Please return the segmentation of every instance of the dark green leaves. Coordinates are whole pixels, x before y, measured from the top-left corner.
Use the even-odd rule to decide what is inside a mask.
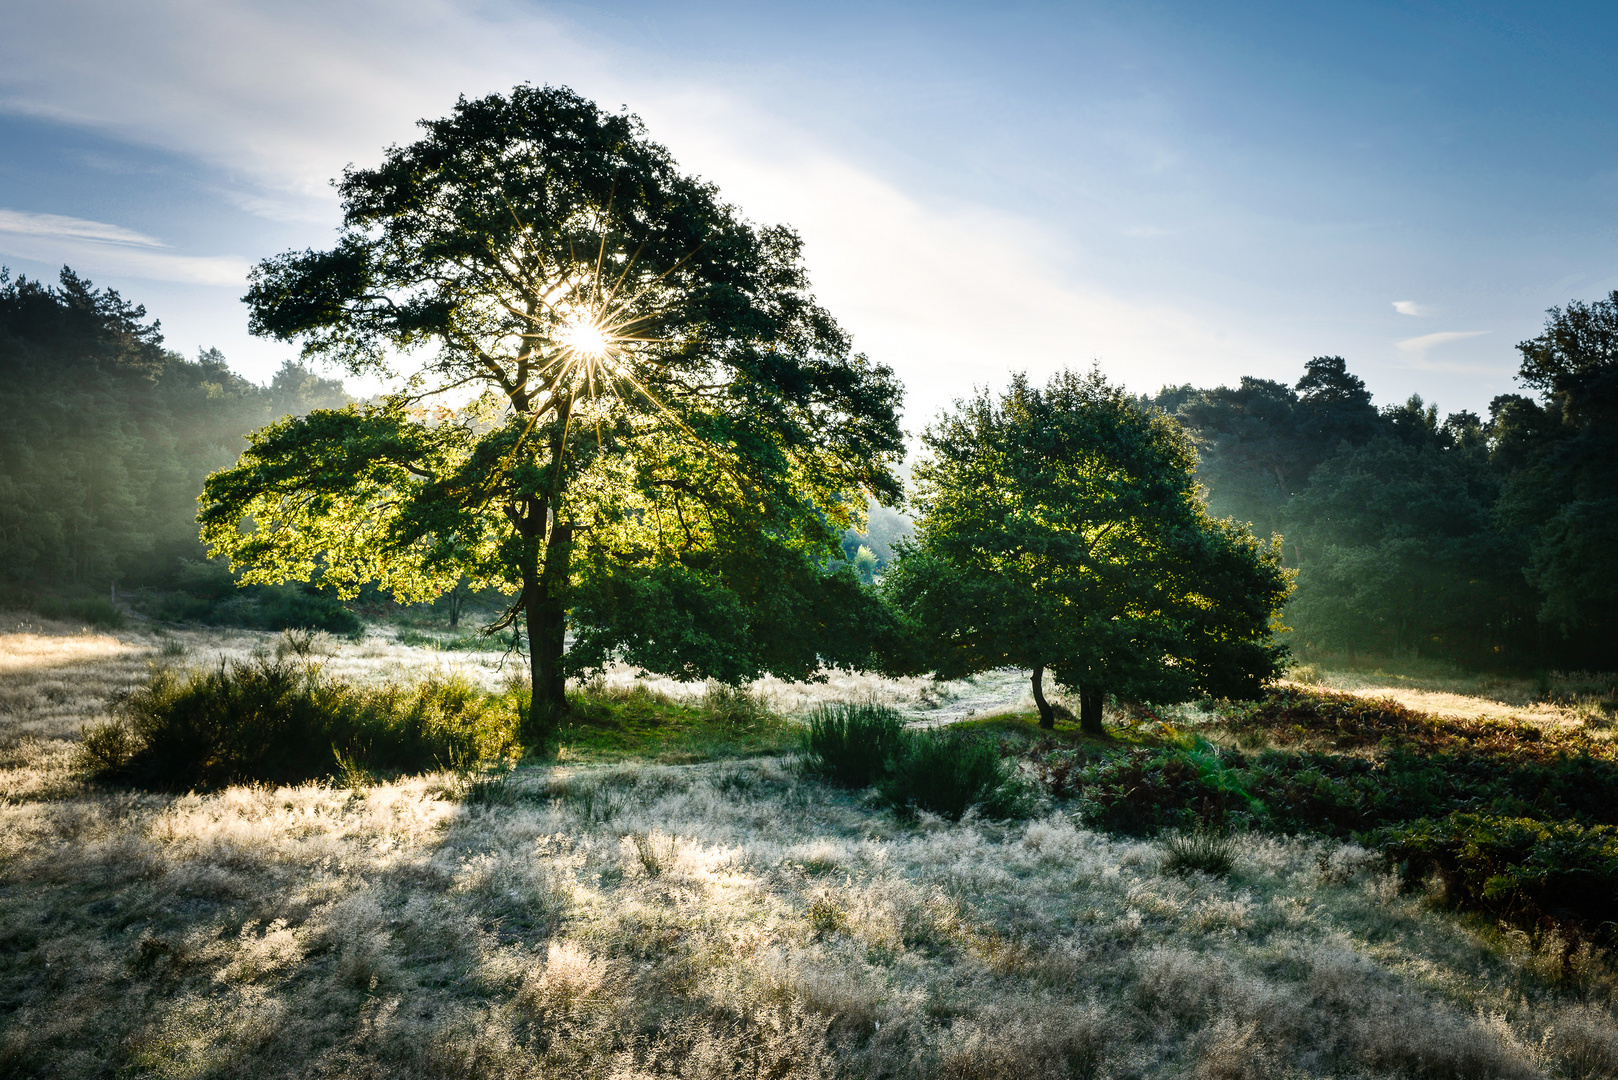
[[[1198,691],[1250,691],[1275,673],[1279,652],[1270,642],[1271,620],[1289,588],[1276,551],[1255,541],[1244,529],[1208,518],[1194,492],[1194,454],[1181,430],[1163,415],[1142,410],[1099,376],[1064,373],[1040,390],[1018,377],[1005,395],[967,401],[928,431],[929,459],[917,466],[919,519],[916,545],[904,550],[883,585],[926,641],[920,665],[951,676],[998,666],[1050,667],[1067,686],[1097,686],[1146,702],[1183,700]]]

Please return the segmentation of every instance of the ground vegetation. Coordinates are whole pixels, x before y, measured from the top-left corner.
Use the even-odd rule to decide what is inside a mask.
[[[217,631],[117,638],[36,630],[7,637],[0,762],[0,1064],[15,1076],[380,1075],[483,1077],[1069,1077],[1246,1076],[1599,1077],[1618,1067],[1613,974],[1601,946],[1444,911],[1442,895],[1404,886],[1377,852],[1341,839],[1237,830],[1198,839],[1190,829],[1149,838],[1099,831],[1052,802],[1021,821],[897,813],[772,757],[661,765],[632,752],[616,763],[525,766],[491,779],[453,771],[378,780],[362,790],[333,783],[235,785],[197,793],[144,792],[86,782],[74,746],[108,690],[140,685],[149,662],[214,666],[218,648],[250,656],[254,641],[272,655],[283,638]],[[288,642],[354,681],[398,679],[423,652],[313,636]],[[1087,741],[1067,726],[1047,736],[1027,714],[977,722],[985,738]],[[1116,711],[1108,728],[1119,745],[1151,739],[1159,721]],[[1262,722],[1267,732],[1304,725],[1294,708]],[[1368,732],[1413,720],[1355,721]]]

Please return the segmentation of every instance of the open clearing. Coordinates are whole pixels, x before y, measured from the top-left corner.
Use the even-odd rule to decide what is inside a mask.
[[[1567,965],[1515,934],[1432,910],[1424,897],[1403,893],[1377,857],[1349,843],[1244,837],[1228,878],[1167,873],[1161,843],[1121,840],[1081,827],[1058,805],[1023,823],[907,821],[801,775],[788,759],[525,768],[496,783],[444,773],[379,784],[362,795],[320,784],[166,796],[86,785],[74,770],[76,731],[155,663],[204,663],[276,648],[274,635],[216,632],[96,635],[37,624],[0,642],[0,1076],[879,1077],[1598,1077],[1618,1075],[1612,980],[1600,955]],[[397,679],[452,660],[499,681],[498,654],[454,657],[375,641],[334,644],[325,662],[346,678]],[[775,693],[883,694],[925,707],[926,687],[869,682]]]

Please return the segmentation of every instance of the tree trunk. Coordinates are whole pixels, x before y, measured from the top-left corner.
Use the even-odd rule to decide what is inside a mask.
[[[458,628],[462,608],[464,601],[464,594],[461,584],[457,584],[449,593],[449,626],[452,630]]]
[[[1044,669],[1044,665],[1035,665],[1032,674],[1032,692],[1040,718],[1039,725],[1042,729],[1053,730],[1055,725],[1055,715],[1053,709],[1044,696],[1042,684]]]
[[[1105,732],[1102,721],[1103,708],[1106,692],[1104,688],[1093,684],[1082,684],[1079,690],[1081,730],[1087,735],[1103,736]]]
[[[541,748],[551,745],[566,708],[565,675],[560,661],[565,648],[565,618],[570,572],[573,526],[560,521],[564,457],[573,401],[569,395],[557,403],[556,424],[550,446],[551,481],[547,496],[530,499],[524,514],[526,544],[524,578],[530,653],[531,691],[529,726],[532,737]],[[543,566],[539,566],[539,544],[544,543]]]
[[[534,704],[548,720],[541,728],[548,734],[566,710],[565,677],[561,662],[565,646],[566,591],[569,582],[573,527],[557,521],[551,529],[536,603],[531,605],[529,616],[533,679]]]

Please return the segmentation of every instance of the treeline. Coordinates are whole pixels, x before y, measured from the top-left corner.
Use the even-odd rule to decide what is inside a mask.
[[[1418,397],[1380,409],[1340,356],[1314,358],[1295,385],[1246,377],[1234,388],[1169,387],[1141,401],[1175,415],[1197,440],[1211,512],[1252,522],[1257,533],[1283,535],[1287,563],[1298,571],[1296,592],[1285,614],[1297,653],[1344,650],[1441,656],[1474,665],[1611,669],[1618,662],[1618,297],[1551,310],[1544,334],[1522,344],[1519,381],[1538,395],[1504,394],[1491,401],[1487,418],[1465,411],[1445,415]]]
[[[220,569],[198,565],[203,555],[196,522],[197,498],[206,474],[234,463],[246,446],[245,435],[286,414],[341,407],[349,401],[339,381],[325,379],[289,361],[266,387],[233,373],[216,349],[189,360],[164,347],[160,324],[111,289],[99,289],[64,267],[56,287],[0,270],[0,578],[12,588],[98,589],[175,584],[183,579],[210,595],[232,584]]]
[[[1481,666],[1618,668],[1618,295],[1609,299],[1552,310],[1543,334],[1522,344],[1521,382],[1536,395],[1501,394],[1484,417],[1465,411],[1445,415],[1418,397],[1381,409],[1341,357],[1313,358],[1295,384],[1245,377],[1233,388],[1168,387],[1138,402],[1172,414],[1194,436],[1211,514],[1251,522],[1260,537],[1279,532],[1298,584],[1285,616],[1295,652],[1421,653]],[[235,374],[215,349],[191,361],[164,347],[160,327],[144,310],[64,269],[56,286],[0,272],[0,581],[11,589],[96,590],[157,586],[175,591],[152,614],[253,624],[336,625],[349,617],[310,589],[238,591],[220,566],[202,561],[195,502],[207,474],[237,462],[249,433],[283,416],[347,404],[342,386],[289,361],[266,387]],[[892,510],[874,506],[867,533],[844,537],[844,554],[866,582],[885,569],[910,522]]]

